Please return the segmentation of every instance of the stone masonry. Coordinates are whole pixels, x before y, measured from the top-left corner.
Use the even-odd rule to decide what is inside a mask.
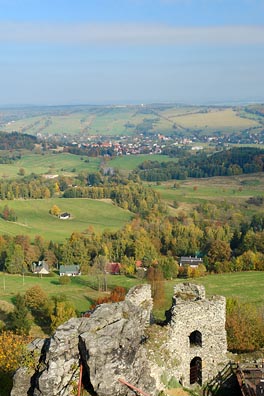
[[[225,298],[221,296],[215,296],[207,299],[205,295],[205,290],[203,286],[187,283],[176,285],[174,291],[173,303],[168,315],[169,320],[168,341],[168,347],[171,355],[177,359],[178,364],[173,371],[174,376],[180,380],[185,386],[195,383],[203,384],[214,377],[224,366],[227,362],[226,354],[227,352],[227,346],[225,326]]]

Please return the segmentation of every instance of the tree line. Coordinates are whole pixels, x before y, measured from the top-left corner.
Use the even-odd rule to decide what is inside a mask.
[[[249,147],[235,147],[230,149],[215,153],[211,155],[201,152],[182,158],[181,157],[177,163],[171,161],[167,162],[149,161],[145,161],[141,164],[139,166],[136,172],[142,180],[149,181],[163,181],[175,179],[179,180],[183,180],[188,177],[197,178],[204,178],[218,176],[230,176],[248,173],[262,172],[264,168],[264,150],[262,149]]]

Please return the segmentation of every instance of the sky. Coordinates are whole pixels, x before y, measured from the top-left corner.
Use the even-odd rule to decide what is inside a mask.
[[[167,102],[193,104],[210,104],[264,102],[264,0],[0,0],[0,105],[118,104]]]

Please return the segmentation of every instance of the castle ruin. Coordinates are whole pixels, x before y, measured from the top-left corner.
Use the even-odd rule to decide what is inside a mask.
[[[207,300],[204,287],[189,283],[183,283],[174,287],[174,294],[172,308],[167,312],[169,331],[168,329],[167,347],[170,351],[170,354],[177,358],[178,364],[175,368],[173,375],[180,380],[183,385],[188,386],[197,383],[201,385],[214,377],[224,366],[227,362],[226,354],[227,352],[227,346],[225,326],[225,318],[226,314],[225,303],[225,298],[221,296],[213,296]]]

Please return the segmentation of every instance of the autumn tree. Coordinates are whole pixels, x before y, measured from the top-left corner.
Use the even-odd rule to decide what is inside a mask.
[[[152,296],[154,305],[155,308],[159,308],[163,306],[165,297],[164,284],[164,279],[162,271],[156,266],[152,266],[148,268],[147,275],[148,282],[150,283],[151,287]]]
[[[10,328],[10,329],[14,331],[18,334],[23,334],[28,335],[31,327],[30,321],[28,317],[29,313],[29,312],[26,306],[24,297],[20,294],[17,294],[15,298],[15,304],[14,302],[15,307],[13,311],[9,314]]]
[[[9,221],[15,222],[17,219],[17,217],[15,211],[13,209],[8,207],[8,205],[5,205],[0,215],[4,220]]]
[[[6,252],[5,267],[7,271],[8,272],[14,274],[24,272],[22,271],[26,269],[24,258],[24,254],[23,249],[21,245],[15,244],[11,244],[8,248]]]
[[[82,274],[87,274],[89,270],[89,266],[88,264],[91,258],[90,255],[90,251],[87,245],[87,239],[82,234],[77,232],[73,232],[70,237],[69,241],[61,247],[61,263],[68,265],[80,265],[80,267]]]
[[[132,256],[132,258],[129,258],[126,256],[125,255],[122,261],[121,272],[122,273],[128,276],[132,276],[134,275],[136,271],[136,267],[135,260]]]
[[[106,303],[114,303],[119,302],[124,300],[126,295],[126,289],[120,286],[117,286],[113,289],[112,289],[109,296],[99,297],[94,303],[91,307],[91,310],[95,309],[98,305]],[[90,316],[90,313],[86,314],[83,316]]]
[[[13,381],[12,380],[14,373],[23,363],[23,361],[28,361],[28,353],[26,349],[26,345],[31,341],[31,338],[27,336],[14,333],[10,331],[5,331],[0,333],[0,377],[1,391],[1,395],[10,395],[11,390]]]
[[[59,216],[61,212],[60,208],[56,205],[54,204],[50,210],[51,211],[49,211],[51,215],[58,217]]]
[[[107,291],[107,277],[105,269],[108,261],[106,256],[105,256],[100,255],[95,258],[94,263],[92,268],[92,272],[96,275],[98,283],[98,291]]]
[[[53,297],[50,309],[50,313],[51,331],[55,331],[57,327],[73,317],[76,317],[76,312],[75,308],[72,303],[66,300],[65,299],[65,298],[61,296],[62,297]]]
[[[35,285],[31,287],[25,292],[24,298],[26,307],[30,309],[32,312],[36,312],[40,311],[43,306],[47,303],[48,297],[45,291],[39,285]]]
[[[226,328],[227,332],[228,350],[235,352],[249,352],[258,350],[264,347],[264,321],[260,311],[257,307],[251,304],[242,302],[234,298],[229,298],[227,301]]]
[[[221,240],[212,240],[209,245],[208,251],[207,253],[207,257],[209,265],[209,269],[213,271],[215,270],[214,265],[217,261],[221,262],[227,261],[230,259],[231,255],[231,250],[230,245],[228,242]]]
[[[179,266],[176,260],[172,257],[162,257],[158,259],[158,266],[162,272],[165,279],[169,279],[176,278],[178,274],[179,270]]]
[[[49,249],[46,249],[44,253],[44,262],[48,264],[49,268],[54,267],[56,267],[58,260],[53,250]]]

